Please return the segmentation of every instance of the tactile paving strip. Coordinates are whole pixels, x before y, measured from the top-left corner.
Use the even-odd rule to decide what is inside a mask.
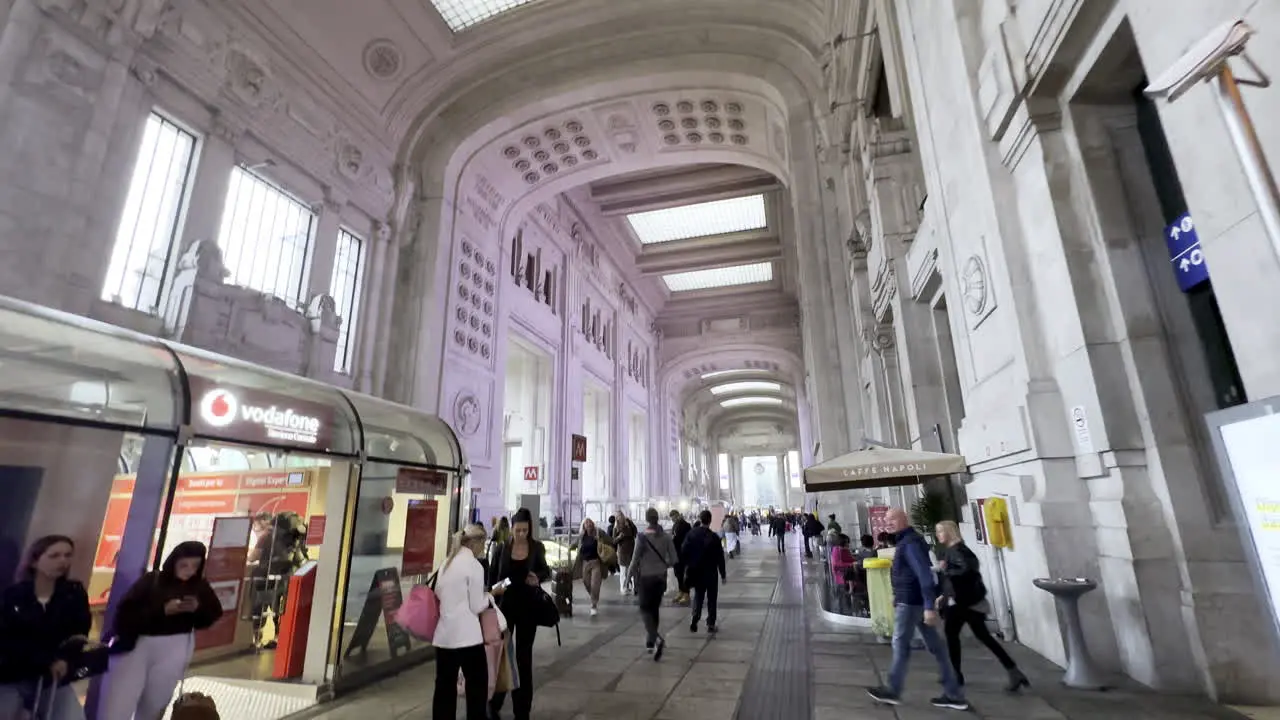
[[[807,626],[804,612],[803,575],[798,553],[789,553],[783,561],[784,567],[778,582],[735,716],[737,720],[757,720],[761,718],[810,718],[813,713],[813,703]]]
[[[266,688],[254,687],[226,682],[217,679],[197,676],[187,678],[182,687],[183,692],[195,692],[205,694],[214,700],[219,714],[223,718],[231,720],[277,720],[309,708],[316,703],[296,696],[272,692]],[[171,710],[166,710],[163,720],[170,720]]]

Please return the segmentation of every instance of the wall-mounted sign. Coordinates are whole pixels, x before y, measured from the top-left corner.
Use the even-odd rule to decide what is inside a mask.
[[[1184,292],[1209,279],[1209,274],[1194,222],[1189,213],[1184,213],[1165,229],[1165,238],[1170,258],[1180,289]]]
[[[587,439],[585,436],[573,434],[572,437],[571,448],[572,452],[571,457],[571,462],[586,462],[587,458]]]
[[[1095,452],[1095,447],[1092,441],[1091,434],[1089,427],[1086,409],[1082,406],[1076,406],[1071,409],[1071,415],[1073,427],[1076,436],[1077,446],[1081,453],[1088,454]]]
[[[537,482],[539,478],[539,468],[536,466],[526,466],[524,469],[524,480],[526,481]]]
[[[417,468],[399,467],[396,474],[396,492],[406,494],[442,495],[447,491],[448,477],[444,472]]]
[[[215,383],[204,378],[190,377],[192,404],[191,425],[196,435],[248,443],[293,446],[318,450],[328,449],[331,443],[335,412],[328,406],[259,390]]]

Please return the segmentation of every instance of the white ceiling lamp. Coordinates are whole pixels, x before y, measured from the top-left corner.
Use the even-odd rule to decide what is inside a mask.
[[[767,224],[764,195],[757,195],[706,202],[671,208],[628,214],[627,219],[640,242],[645,245],[766,228]]]
[[[731,398],[720,403],[723,408],[730,408],[754,405],[781,405],[783,402],[781,398],[760,396],[748,396],[750,397]]]
[[[700,378],[704,380],[731,375],[758,372],[751,369],[731,369],[729,370],[724,370],[714,371],[702,374]]]
[[[778,392],[782,389],[780,383],[765,381],[740,381],[736,382],[727,383],[712,387],[710,390],[713,395],[719,395],[729,393],[752,391],[765,392]]]
[[[773,266],[771,261],[744,265],[691,271],[664,275],[663,280],[671,292],[680,292],[765,283],[773,280]]]
[[[452,31],[456,33],[534,0],[432,0],[433,4]]]

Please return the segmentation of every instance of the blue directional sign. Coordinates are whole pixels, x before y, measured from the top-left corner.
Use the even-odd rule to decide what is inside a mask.
[[[1184,213],[1165,229],[1165,237],[1171,261],[1180,289],[1186,292],[1209,278],[1209,273],[1193,221],[1189,213]]]

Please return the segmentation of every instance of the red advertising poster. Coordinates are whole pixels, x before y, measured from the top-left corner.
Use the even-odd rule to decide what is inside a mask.
[[[878,538],[879,534],[883,532],[888,532],[888,528],[886,515],[890,509],[888,506],[869,506],[868,509],[870,527],[872,536]]]
[[[306,517],[309,507],[310,493],[305,492],[271,492],[246,494],[242,493],[239,497],[239,505],[236,512],[251,515],[256,515],[261,512],[276,514],[283,512],[292,512],[301,517]]]
[[[213,626],[196,634],[195,650],[200,650],[232,644],[235,639],[243,578],[245,571],[252,520],[247,517],[217,517],[214,522],[204,572],[205,577],[217,595],[223,607],[223,614]]]
[[[310,547],[317,547],[322,545],[326,526],[326,515],[313,515],[308,520],[305,544]]]
[[[206,494],[175,497],[172,513],[182,515],[223,515],[235,513],[237,496],[233,493],[224,493],[220,494]]]
[[[396,479],[396,493],[407,494],[444,495],[447,489],[447,475],[440,471],[401,467],[397,470]]]
[[[102,532],[95,557],[94,569],[115,569],[116,555],[121,547],[122,537],[126,524],[131,501],[131,497],[112,498],[108,502]]]
[[[406,512],[406,528],[402,559],[401,576],[406,577],[431,574],[434,563],[437,524],[438,502],[434,500],[410,500]]]

